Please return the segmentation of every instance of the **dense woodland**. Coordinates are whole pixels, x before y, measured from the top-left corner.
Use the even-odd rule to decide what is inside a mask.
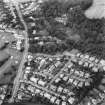
[[[39,32],[41,30],[47,30],[47,34],[50,36],[55,37],[61,40],[63,42],[62,46],[60,43],[56,48],[56,44],[51,51],[60,51],[56,49],[60,47],[58,46],[61,46],[63,52],[65,50],[69,50],[69,51],[74,48],[75,48],[83,52],[84,53],[89,53],[98,57],[104,58],[105,56],[104,51],[105,53],[105,45],[104,26],[105,28],[104,23],[105,19],[88,19],[84,14],[85,10],[90,6],[91,6],[91,3],[87,4],[88,5],[82,3],[74,5],[68,3],[64,3],[66,4],[56,1],[51,1],[47,2],[46,2],[41,5],[41,9],[40,13],[36,14],[36,13],[31,14],[35,17],[44,17],[44,19],[40,19],[36,21],[37,26],[35,27],[37,31],[37,34],[30,36],[33,37],[40,35]],[[55,17],[62,17],[62,14],[66,14],[67,18],[67,22],[66,25],[65,25],[54,20]],[[29,33],[31,33],[31,29],[33,30],[33,28],[29,29]],[[39,47],[40,49],[41,51],[44,49]],[[50,46],[48,49],[50,50]],[[47,46],[44,47],[47,48]],[[32,45],[33,46],[34,42]],[[51,47],[52,49],[52,44]],[[37,52],[36,49],[35,51]]]

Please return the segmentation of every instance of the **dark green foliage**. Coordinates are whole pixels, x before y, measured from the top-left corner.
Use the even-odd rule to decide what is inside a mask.
[[[67,36],[64,32],[58,31],[54,31],[54,34],[53,32],[52,36],[57,38],[61,40],[65,40],[67,37]]]
[[[34,48],[30,48],[32,52],[34,49],[34,52],[42,51],[42,49],[44,53],[49,53],[52,51],[56,51],[57,53],[58,49],[59,51],[69,50],[69,51],[75,48],[85,53],[87,52],[90,54],[96,55],[97,56],[104,57],[105,55],[105,49],[104,44],[105,42],[104,33],[105,35],[104,26],[105,19],[88,19],[84,14],[84,10],[89,7],[92,3],[92,1],[91,0],[87,1],[89,3],[87,3],[83,1],[78,4],[78,5],[74,3],[73,5],[67,2],[63,3],[55,0],[50,0],[52,1],[45,2],[40,6],[41,10],[38,15],[38,11],[37,13],[33,12],[35,14],[31,14],[31,16],[35,17],[39,17],[39,15],[44,18],[35,21],[36,25],[35,27],[30,27],[29,30],[29,36],[30,38],[34,38],[35,36],[39,36],[41,35],[37,33],[41,30],[42,30],[46,29],[51,37],[55,37],[63,42],[65,46],[63,46],[60,44],[57,45],[57,48],[55,45],[50,45],[50,44],[46,46],[46,45],[40,48],[39,46],[35,45],[34,44],[35,50]],[[80,39],[78,41],[71,39],[70,38],[66,33],[66,28],[68,28],[73,31],[72,36],[76,33],[80,36]],[[67,24],[65,25],[62,23],[55,21],[56,16],[57,17],[61,17],[64,14],[68,15],[67,16]],[[34,34],[30,34],[34,31],[32,30],[36,30],[37,34],[33,35]],[[28,15],[24,18],[27,20],[30,16],[30,15]],[[29,42],[32,44],[32,43],[36,44],[33,40]],[[29,22],[31,21],[33,20],[29,20]],[[59,49],[64,49],[62,50]],[[53,48],[51,47],[53,46]]]
[[[60,44],[53,43],[49,43],[47,44],[43,44],[45,45],[41,46],[37,44],[31,44],[29,48],[29,52],[34,53],[42,53],[49,54],[53,55],[59,52],[63,52],[68,49],[68,47],[66,43],[58,43]],[[69,47],[69,49],[70,49],[70,48]]]
[[[7,60],[8,62],[9,57],[7,58],[3,59],[5,60],[0,61],[0,67],[2,67],[6,62]]]
[[[3,2],[1,2],[0,5],[0,12],[2,13],[1,16],[3,16],[0,20],[0,24],[6,25],[8,27],[18,29],[22,29],[23,31],[24,28],[17,13],[17,11],[15,7],[12,8],[14,8],[14,12],[16,16],[16,18],[14,17],[10,9],[9,5]]]
[[[84,12],[81,8],[82,7],[78,6],[76,7],[75,7],[69,11],[68,16],[68,23],[67,25],[80,35],[81,39],[76,45],[75,47],[81,51],[86,53],[87,52],[91,54],[95,55],[102,58],[103,56],[105,59],[104,55],[105,57],[105,46],[104,48],[105,44],[104,33],[103,28],[104,30],[104,24],[103,24],[105,20],[105,19],[89,19],[85,17]]]
[[[84,12],[81,8],[80,6],[78,6],[74,7],[74,8],[69,10],[68,17],[68,25],[69,27],[77,30],[78,33],[79,31],[80,35],[83,34],[84,34],[85,37],[85,34],[88,34],[89,37],[95,34],[99,34],[101,31],[102,33],[103,21],[102,19],[89,19],[85,17]]]
[[[93,0],[84,0],[80,2],[80,5],[83,10],[85,10],[89,8],[93,3]]]
[[[75,6],[77,7],[73,7],[68,10],[68,24],[73,23],[74,25],[74,23],[78,25],[82,23],[81,22],[85,21],[86,17],[84,16],[84,12],[81,8],[80,6]],[[71,26],[71,28],[72,28],[72,27]]]
[[[13,15],[12,17],[11,12],[8,6],[7,7],[7,3],[6,5],[3,1],[4,0],[0,1],[0,8],[1,16],[3,16],[0,20],[0,24],[2,24],[2,23],[6,25],[9,25],[13,19]]]
[[[43,15],[46,17],[54,17],[52,18],[59,16],[61,16],[62,13],[64,13],[63,4],[56,0],[52,0],[48,2],[44,2],[41,7]]]

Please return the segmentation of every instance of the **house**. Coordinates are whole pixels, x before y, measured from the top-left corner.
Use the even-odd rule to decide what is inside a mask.
[[[75,99],[76,98],[70,97],[68,100],[69,103],[72,104],[74,103]]]
[[[37,84],[37,83],[39,79],[32,76],[30,79],[31,81]]]
[[[62,92],[63,91],[63,87],[60,86],[57,88],[57,92]]]
[[[53,95],[50,100],[53,104],[54,103],[56,99],[55,95],[54,97]]]
[[[66,105],[68,104],[64,101],[63,100],[61,105]]]
[[[46,82],[41,80],[41,78],[38,82],[38,86],[39,85],[44,87],[46,84]]]
[[[52,98],[51,97],[51,95],[50,94],[46,92],[44,95],[44,97],[46,97],[48,99]]]
[[[59,105],[60,103],[60,99],[57,99],[55,102],[55,104]]]

